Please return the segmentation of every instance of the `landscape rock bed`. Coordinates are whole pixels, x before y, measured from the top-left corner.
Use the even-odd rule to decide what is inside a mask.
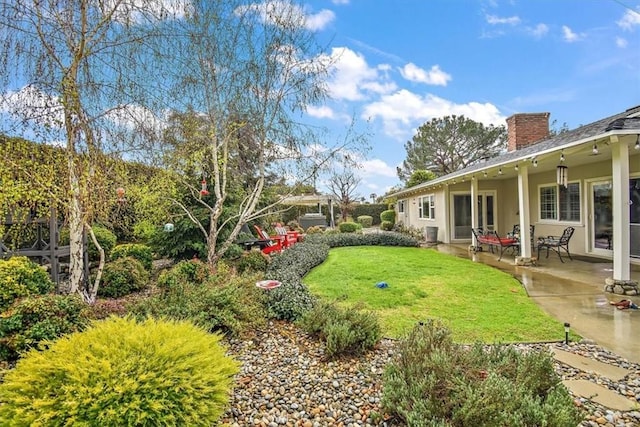
[[[229,353],[243,364],[237,379],[237,384],[231,398],[230,408],[221,421],[232,426],[258,426],[267,427],[290,426],[318,427],[323,426],[403,426],[402,421],[386,416],[380,408],[382,388],[382,373],[394,355],[395,341],[385,339],[372,351],[361,357],[328,361],[324,356],[323,344],[310,337],[294,325],[286,322],[270,322],[267,328],[257,331],[249,338],[229,340]],[[517,345],[524,351],[552,346],[603,362],[631,370],[632,374],[617,382],[556,362],[556,370],[563,379],[587,379],[616,391],[622,395],[640,402],[640,365],[628,361],[593,344],[578,343],[560,344],[525,344]],[[585,408],[589,414],[580,426],[630,427],[640,425],[640,411],[621,412],[609,410],[586,399],[576,398],[576,404]]]

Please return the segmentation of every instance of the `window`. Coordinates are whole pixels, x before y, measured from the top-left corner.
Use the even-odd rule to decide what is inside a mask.
[[[569,183],[567,187],[557,185],[540,187],[539,197],[540,205],[540,220],[554,220],[572,222],[580,222],[580,188],[579,183]]]
[[[419,218],[430,219],[435,219],[435,195],[427,195],[418,199],[418,214]]]
[[[398,213],[404,213],[405,211],[405,201],[403,200],[399,200],[397,204],[398,208]]]

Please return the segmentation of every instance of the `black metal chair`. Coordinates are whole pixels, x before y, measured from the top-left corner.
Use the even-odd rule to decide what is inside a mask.
[[[540,248],[547,250],[546,256],[548,259],[549,252],[549,248],[557,253],[559,257],[561,262],[564,263],[564,261],[561,255],[561,250],[565,251],[571,260],[573,260],[569,251],[569,242],[575,230],[573,227],[567,227],[563,232],[563,233],[560,237],[554,236],[549,236],[545,238],[541,238],[538,240],[537,249],[538,259],[540,255]]]
[[[514,224],[513,229],[511,233],[507,233],[507,237],[515,237],[519,239],[520,239],[520,225],[518,224]],[[534,241],[535,225],[530,224],[530,241],[532,252],[534,248]]]

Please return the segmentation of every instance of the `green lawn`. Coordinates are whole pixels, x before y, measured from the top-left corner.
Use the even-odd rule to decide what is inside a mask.
[[[326,261],[311,271],[304,279],[312,293],[325,299],[338,301],[342,304],[364,303],[365,307],[379,314],[385,336],[399,337],[420,321],[430,318],[441,318],[448,324],[456,341],[467,343],[478,341],[496,343],[562,340],[564,336],[563,324],[549,316],[528,298],[522,285],[512,276],[488,266],[427,249],[398,247],[358,246],[332,249]],[[388,288],[382,289],[375,287],[376,283],[383,281],[388,284]]]

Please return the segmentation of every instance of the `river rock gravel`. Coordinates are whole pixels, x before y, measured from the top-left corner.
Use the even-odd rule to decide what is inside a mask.
[[[402,422],[383,413],[380,407],[383,370],[394,355],[395,341],[384,338],[375,349],[360,357],[328,361],[324,356],[324,347],[322,343],[310,337],[294,325],[286,322],[269,322],[268,326],[243,339],[228,339],[229,353],[242,363],[228,409],[220,421],[224,424],[234,426],[256,426],[267,427],[290,426],[316,427],[327,426],[404,426]],[[559,344],[520,344],[522,350],[541,349],[553,346],[604,362],[629,369],[632,373],[618,383],[557,362],[556,370],[563,379],[587,379],[609,388],[634,401],[640,402],[640,365],[628,361],[593,344],[583,343]],[[640,426],[640,410],[625,412],[609,410],[586,399],[576,398],[574,403],[586,410],[585,418],[580,427],[623,427]]]

